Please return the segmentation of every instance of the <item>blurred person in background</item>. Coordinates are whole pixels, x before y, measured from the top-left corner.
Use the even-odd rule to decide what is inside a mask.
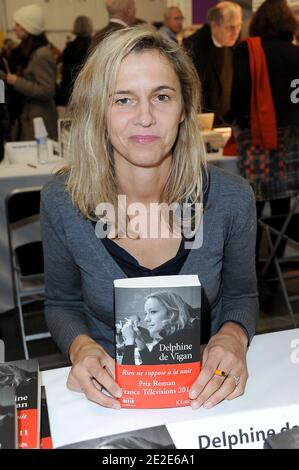
[[[10,139],[10,123],[9,116],[7,108],[7,87],[4,82],[8,71],[7,68],[7,60],[6,62],[0,54],[0,80],[2,80],[2,83],[0,83],[0,163],[4,157],[4,143]],[[0,332],[0,339],[1,337],[1,330]]]
[[[11,38],[5,38],[3,43],[2,52],[2,58],[6,59],[7,60],[9,59],[14,48],[15,49],[17,47],[17,43]]]
[[[174,7],[171,7],[167,8],[164,14],[164,25],[161,27],[160,32],[166,34],[172,39],[176,42],[178,42],[177,39],[177,34],[178,34],[182,31],[183,27],[183,22],[184,18],[182,13],[180,9],[177,7],[172,6]]]
[[[234,75],[232,95],[232,109],[235,119],[235,131],[240,172],[250,183],[255,193],[258,218],[261,217],[265,202],[270,201],[272,215],[288,213],[290,206],[290,198],[299,188],[299,106],[291,98],[292,89],[291,84],[294,78],[299,78],[299,49],[293,42],[298,26],[296,19],[287,4],[286,0],[266,0],[254,14],[250,27],[250,37],[238,45],[234,52]],[[257,243],[257,256],[262,233],[258,226]],[[281,243],[277,255],[282,256],[284,247]]]
[[[38,6],[33,4],[19,9],[14,13],[13,18],[15,22],[14,30],[17,36],[21,41],[20,45],[12,52],[9,63],[11,73],[6,74],[6,81],[16,93],[10,103],[10,113],[14,126],[12,139],[25,141],[34,139],[33,120],[36,117],[42,117],[45,123],[50,138],[57,139],[57,113],[54,99],[56,83],[56,67],[55,60],[52,54],[50,46],[45,34],[45,21],[42,9]]]
[[[233,75],[233,54],[232,47],[235,45],[239,38],[242,25],[242,11],[240,7],[236,2],[224,1],[218,3],[208,11],[207,19],[208,23],[201,28],[195,33],[184,40],[183,43],[190,54],[196,68],[202,84],[203,98],[203,112],[215,112],[215,124],[222,125],[229,117],[225,115],[228,113],[230,106],[232,81]]]
[[[135,17],[136,13],[135,0],[106,0],[105,3],[106,7],[109,17],[109,21],[107,25],[102,29],[96,33],[93,39],[91,44],[90,51],[92,52],[99,43],[104,39],[106,35],[116,30],[135,25]]]
[[[297,31],[296,31],[294,40],[294,44],[299,45],[299,5],[294,5],[291,9],[294,15],[297,22]]]
[[[73,33],[75,35],[75,39],[69,42],[63,52],[62,57],[62,77],[60,89],[60,105],[66,106],[69,100],[75,80],[85,60],[91,41],[93,27],[91,19],[86,16],[78,16],[74,22]]]

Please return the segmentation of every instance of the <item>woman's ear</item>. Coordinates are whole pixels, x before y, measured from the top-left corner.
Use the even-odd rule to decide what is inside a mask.
[[[185,109],[184,108],[181,112],[179,123],[181,124],[185,119],[186,115],[185,113]]]

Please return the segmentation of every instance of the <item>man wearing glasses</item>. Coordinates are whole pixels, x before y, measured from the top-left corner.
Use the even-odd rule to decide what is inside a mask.
[[[183,23],[184,19],[183,15],[181,11],[178,7],[170,7],[168,8],[167,8],[164,14],[164,25],[160,30],[161,32],[166,34],[172,39],[176,42],[177,42],[177,34],[178,34],[182,31],[183,27]]]

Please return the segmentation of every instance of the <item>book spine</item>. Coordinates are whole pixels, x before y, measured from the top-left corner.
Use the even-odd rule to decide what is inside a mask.
[[[40,442],[40,449],[51,449],[53,448],[53,444],[51,435],[49,418],[47,402],[45,387],[43,386],[42,385],[41,396],[41,418],[40,435],[41,433]]]

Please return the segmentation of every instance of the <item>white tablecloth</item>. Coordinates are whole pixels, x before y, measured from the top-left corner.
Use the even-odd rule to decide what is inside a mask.
[[[0,314],[13,308],[13,295],[11,270],[8,247],[7,229],[5,211],[5,205],[7,196],[15,189],[20,188],[42,186],[50,179],[52,175],[62,164],[56,161],[45,165],[36,165],[36,168],[32,168],[25,163],[21,164],[1,164],[0,167]],[[27,240],[30,236],[28,230],[20,235],[21,239]],[[36,232],[37,228],[34,224],[29,230]]]
[[[166,424],[177,448],[199,449],[199,435],[202,447],[217,448],[231,448],[262,448],[264,439],[274,431],[279,433],[282,429],[299,425],[299,328],[286,331],[255,336],[249,349],[248,356],[249,378],[245,394],[231,401],[225,401],[210,410],[203,409],[193,410],[189,407],[167,409],[141,410],[125,409],[119,410],[105,409],[94,403],[88,401],[83,394],[72,392],[66,388],[66,384],[69,368],[51,370],[42,373],[43,382],[46,388],[51,429],[54,447],[143,428]]]

